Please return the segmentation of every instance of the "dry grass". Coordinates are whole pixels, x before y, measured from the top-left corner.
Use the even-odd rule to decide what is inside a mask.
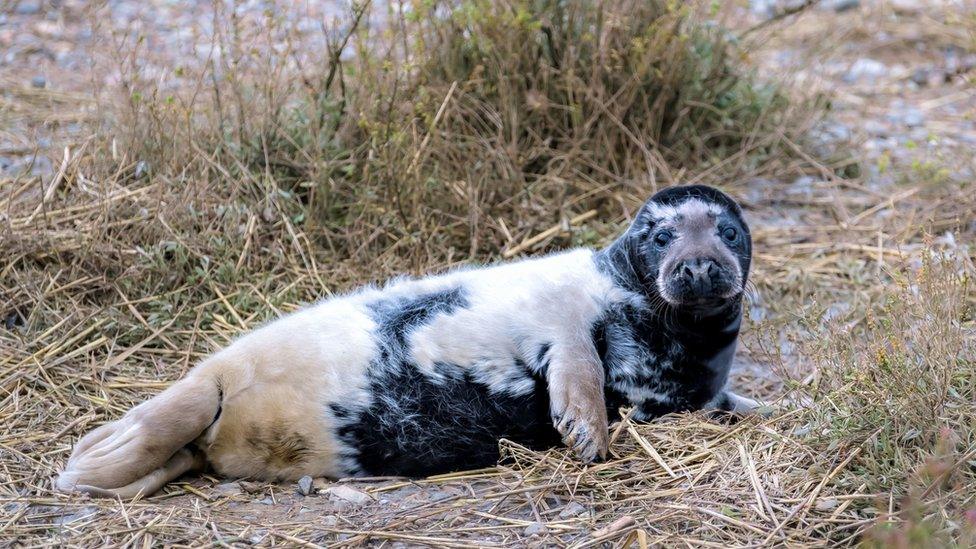
[[[894,164],[888,186],[837,177],[850,159],[831,164],[808,154],[801,135],[819,113],[793,91],[767,87],[751,76],[721,26],[702,25],[710,10],[619,0],[600,11],[584,2],[418,2],[413,11],[357,13],[311,37],[257,13],[214,12],[216,55],[199,63],[174,58],[118,29],[97,27],[96,71],[118,71],[117,86],[99,90],[97,111],[85,96],[33,90],[5,81],[1,121],[56,131],[58,120],[89,123],[91,137],[71,140],[52,177],[0,180],[0,481],[0,540],[22,545],[388,545],[674,545],[972,544],[976,441],[974,327],[973,186],[960,175],[972,157]],[[426,272],[467,262],[609,241],[651,189],[681,180],[718,184],[742,198],[754,228],[757,259],[742,361],[763,366],[745,370],[736,382],[777,403],[773,416],[729,425],[694,413],[639,426],[625,419],[615,426],[611,460],[583,469],[560,449],[537,453],[505,444],[508,460],[497,468],[419,480],[342,481],[374,497],[361,506],[321,495],[302,498],[289,486],[244,483],[242,493],[227,492],[210,477],[190,479],[144,501],[123,504],[55,494],[50,481],[79,435],[160,389],[235,335],[319,297],[399,272]],[[802,172],[814,175],[808,189],[780,182]],[[949,24],[939,33],[956,43],[965,31]],[[375,19],[385,19],[396,32],[385,36]],[[458,44],[458,28],[478,39]]]

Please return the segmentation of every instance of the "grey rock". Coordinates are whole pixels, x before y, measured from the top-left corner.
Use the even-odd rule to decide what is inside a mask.
[[[869,135],[882,137],[886,136],[891,132],[888,126],[877,120],[866,120],[861,126],[862,130]]]
[[[333,498],[359,505],[365,504],[373,501],[373,498],[364,492],[348,486],[341,485],[327,488],[325,491],[327,493]]]
[[[525,528],[524,533],[527,536],[538,535],[542,535],[547,534],[549,530],[546,525],[536,522],[529,525]]]
[[[245,491],[238,482],[227,482],[225,483],[221,483],[214,487],[215,491],[222,495],[229,496],[241,494]]]
[[[320,520],[322,526],[329,528],[334,527],[338,525],[338,518],[334,515],[328,515],[324,517]]]
[[[45,156],[39,156],[33,157],[29,155],[14,160],[6,159],[0,162],[0,172],[15,177],[25,175],[45,178],[54,174],[54,166],[50,159]]]
[[[265,541],[268,536],[268,531],[265,529],[258,529],[250,536],[249,540],[252,544],[256,545],[260,544]]]
[[[889,112],[886,116],[887,120],[893,124],[903,125],[911,128],[921,126],[925,120],[924,114],[918,108],[912,107],[902,109],[896,108]]]
[[[147,175],[149,171],[149,164],[145,160],[141,160],[136,163],[134,171],[134,175],[136,179],[140,179]]]
[[[860,7],[860,0],[827,0],[820,3],[820,10],[829,10],[837,12],[842,12],[854,9]]]
[[[888,72],[888,67],[883,63],[874,59],[868,58],[858,58],[851,66],[843,76],[843,80],[848,83],[864,82],[873,83]]]
[[[97,513],[98,509],[96,507],[86,506],[81,508],[72,514],[59,517],[55,522],[58,526],[68,524],[91,517]]]
[[[917,13],[925,8],[925,3],[918,0],[888,0],[888,4],[898,13],[907,14]]]
[[[777,4],[776,0],[749,0],[749,9],[753,14],[764,17],[771,17],[775,14],[776,4]]]
[[[578,516],[586,512],[587,508],[577,502],[573,501],[568,504],[559,512],[558,517],[561,519],[566,519]]]
[[[923,67],[915,69],[910,77],[911,81],[920,87],[925,87],[930,83],[930,79],[932,75],[932,71],[928,68]]]
[[[299,493],[304,496],[307,496],[313,493],[313,480],[311,476],[306,475],[300,478],[297,484],[297,488]]]
[[[921,143],[929,141],[931,134],[926,128],[922,127],[914,127],[909,133],[910,138],[917,143]]]
[[[836,319],[841,317],[849,311],[851,307],[850,303],[844,302],[838,302],[830,305],[823,315],[821,321],[824,323],[828,323]]]
[[[808,435],[812,430],[811,426],[808,424],[801,427],[796,428],[792,433],[794,436],[801,437]]]
[[[767,318],[767,308],[760,306],[751,306],[749,309],[749,317],[750,321],[755,322],[761,322]]]
[[[31,86],[34,88],[42,89],[47,86],[47,82],[45,77],[40,75],[36,75],[31,80]]]
[[[798,177],[792,181],[791,185],[794,189],[806,191],[811,190],[813,186],[818,180],[817,178],[808,175],[804,175]]]
[[[42,8],[42,2],[39,0],[21,0],[15,4],[16,6],[13,13],[20,15],[34,15],[39,13]]]

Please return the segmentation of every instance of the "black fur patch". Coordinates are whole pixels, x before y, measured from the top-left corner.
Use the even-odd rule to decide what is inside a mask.
[[[383,298],[370,306],[380,347],[379,357],[369,368],[371,402],[365,408],[332,404],[332,413],[340,425],[338,435],[350,449],[347,458],[359,466],[359,474],[421,476],[492,465],[498,461],[498,440],[503,437],[533,447],[553,446],[560,441],[549,419],[549,402],[546,382],[539,368],[533,368],[517,357],[511,358],[526,378],[533,381],[534,389],[523,395],[497,393],[472,378],[466,365],[437,364],[434,377],[423,373],[408,358],[407,340],[409,332],[429,322],[437,315],[448,315],[468,304],[461,287],[453,290],[406,298]]]
[[[735,340],[735,335],[712,332],[714,337],[700,338],[663,328],[662,324],[638,310],[629,307],[620,311],[611,311],[593,327],[594,343],[603,362],[606,375],[605,393],[609,417],[616,417],[620,406],[638,405],[641,419],[647,420],[670,413],[700,409],[722,389],[727,378],[730,364],[713,364],[712,359]],[[642,402],[630,402],[622,389],[629,386],[645,388],[668,395],[669,402],[646,400]]]

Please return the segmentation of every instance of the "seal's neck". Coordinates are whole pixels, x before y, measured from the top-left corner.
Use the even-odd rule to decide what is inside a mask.
[[[639,262],[640,261],[638,251],[629,235],[629,231],[613,242],[607,247],[597,252],[595,258],[598,268],[613,279],[616,284],[634,293],[648,297],[649,289]]]

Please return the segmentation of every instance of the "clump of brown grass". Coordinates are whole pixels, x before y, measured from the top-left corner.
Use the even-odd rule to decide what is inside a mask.
[[[128,160],[147,162],[156,177],[171,179],[196,197],[206,193],[263,205],[271,199],[286,215],[303,223],[313,241],[344,256],[376,257],[392,247],[415,268],[433,261],[447,263],[513,246],[541,229],[612,201],[634,204],[659,184],[673,184],[691,170],[712,169],[711,180],[739,170],[754,171],[760,158],[772,157],[783,139],[798,133],[797,113],[774,84],[761,82],[739,63],[733,38],[698,5],[618,0],[597,4],[572,0],[498,2],[455,0],[390,6],[382,33],[372,28],[367,4],[355,5],[349,18],[324,30],[324,49],[312,50],[273,20],[244,19],[217,8],[215,55],[198,68],[163,66],[163,86],[158,71],[147,71],[134,53],[122,68],[124,93],[113,129]],[[362,233],[376,233],[363,242]]]

